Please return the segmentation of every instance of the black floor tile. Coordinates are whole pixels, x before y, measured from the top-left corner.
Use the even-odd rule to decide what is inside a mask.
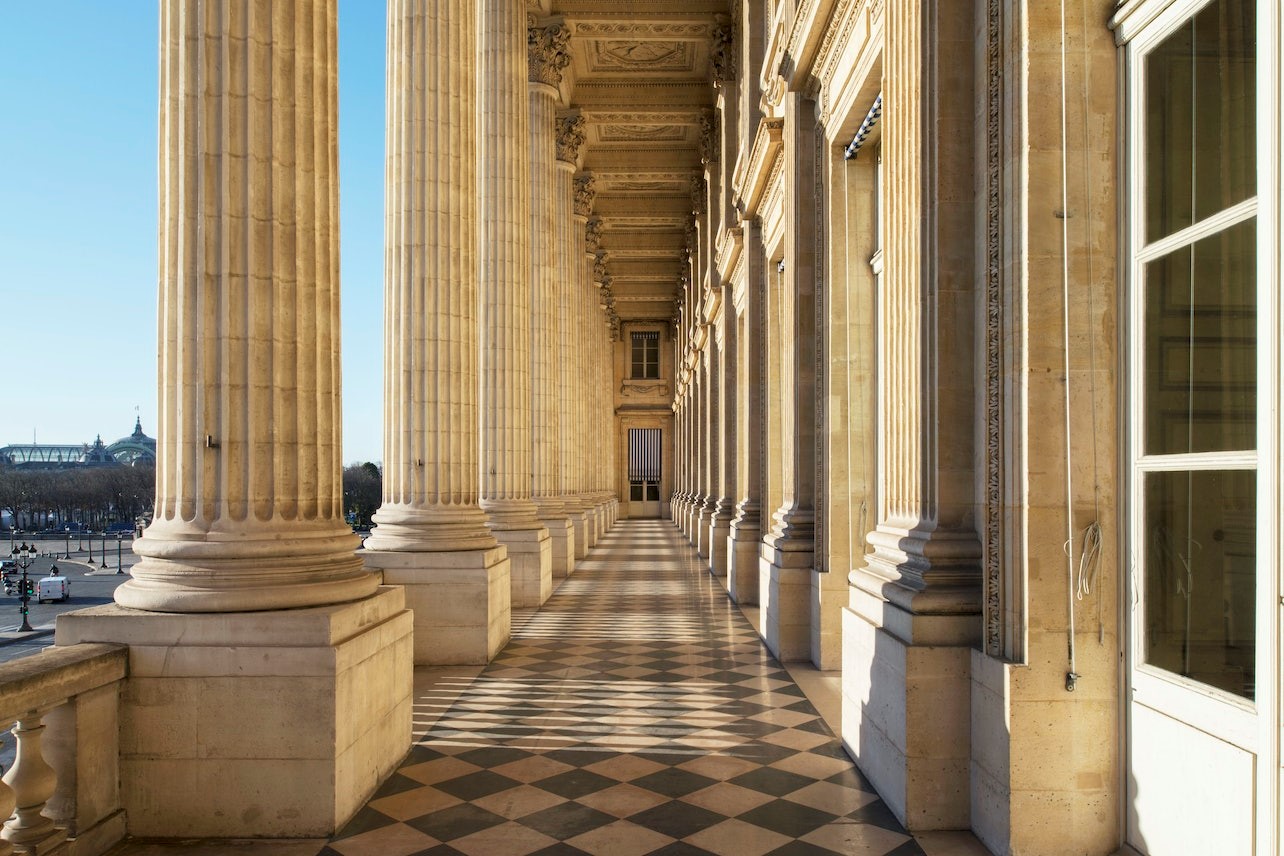
[[[820,827],[837,820],[838,816],[800,804],[777,799],[739,815],[737,819],[795,838],[800,838]]]
[[[630,822],[675,838],[682,838],[726,820],[726,816],[709,811],[694,805],[678,801],[670,801],[638,813],[627,818]]]
[[[407,824],[441,841],[446,842],[507,822],[506,818],[495,814],[470,803],[461,804],[406,821]]]
[[[562,840],[568,839],[616,821],[616,817],[574,802],[567,802],[521,817],[519,822],[524,825],[557,839]]]

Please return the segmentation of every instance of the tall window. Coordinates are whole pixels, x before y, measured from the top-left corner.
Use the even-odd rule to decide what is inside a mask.
[[[1257,490],[1257,219],[1255,3],[1242,0],[1214,0],[1148,51],[1133,112],[1141,139],[1134,139],[1141,162],[1131,224],[1133,349],[1132,415],[1133,540],[1142,561],[1140,659],[1146,665],[1252,700],[1255,691]]]
[[[631,378],[636,379],[659,379],[659,331],[647,331],[631,333]]]

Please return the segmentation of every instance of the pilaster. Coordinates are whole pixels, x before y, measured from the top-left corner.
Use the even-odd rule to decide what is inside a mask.
[[[884,271],[879,298],[879,410],[878,522],[867,538],[873,550],[851,575],[851,602],[844,620],[844,674],[864,683],[845,688],[844,738],[894,812],[910,829],[965,828],[969,825],[969,729],[971,648],[980,644],[980,546],[976,531],[973,447],[973,302],[974,190],[970,163],[958,161],[959,141],[973,139],[972,87],[937,62],[946,55],[970,68],[974,21],[972,11],[945,5],[898,4],[885,10],[887,43],[901,46],[885,70],[883,175],[897,177],[880,188],[892,228],[884,230]],[[952,168],[941,162],[948,148]]]
[[[816,250],[819,224],[818,149],[820,145],[814,102],[797,92],[785,93],[784,146],[785,230],[780,322],[778,332],[781,343],[780,380],[782,484],[780,507],[776,509],[762,547],[759,582],[765,640],[772,652],[781,660],[801,660],[810,658],[810,589],[815,547],[816,426],[816,348],[815,307],[818,266],[823,263]]]
[[[759,600],[759,562],[762,522],[761,515],[765,460],[766,423],[764,411],[765,396],[766,258],[760,220],[743,220],[745,288],[743,340],[738,342],[741,368],[737,390],[737,435],[742,457],[737,461],[739,494],[728,536],[728,589],[732,598],[742,604],[757,604]]]

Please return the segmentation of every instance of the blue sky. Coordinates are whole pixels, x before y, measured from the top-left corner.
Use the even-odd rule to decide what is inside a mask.
[[[88,443],[100,432],[107,443],[132,431],[136,412],[149,435],[156,430],[157,0],[66,0],[57,4],[0,0],[0,367],[0,443]],[[340,170],[344,393],[344,462],[382,459],[382,270],[385,8],[380,0],[339,0],[340,100]]]

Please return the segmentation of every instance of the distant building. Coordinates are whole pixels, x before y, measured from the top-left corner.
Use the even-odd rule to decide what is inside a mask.
[[[36,469],[57,469],[88,466],[93,467],[145,464],[155,464],[156,439],[144,435],[139,418],[132,433],[108,445],[104,444],[99,434],[94,442],[75,445],[41,444],[17,444],[0,447],[0,465]]]

